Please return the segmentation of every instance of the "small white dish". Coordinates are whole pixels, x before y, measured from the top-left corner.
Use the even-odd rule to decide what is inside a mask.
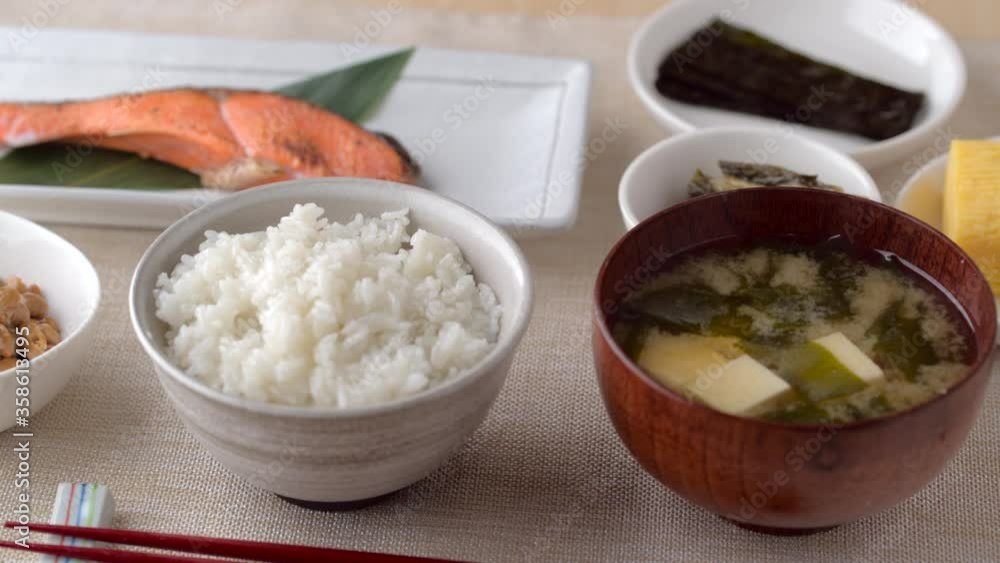
[[[68,383],[91,349],[94,335],[93,320],[100,303],[101,294],[99,278],[92,264],[76,247],[52,232],[32,222],[12,214],[0,211],[0,276],[20,276],[26,283],[39,285],[49,305],[49,313],[61,326],[62,339],[58,344],[31,361],[27,371],[29,392],[28,419],[38,414]],[[17,388],[21,387],[19,380],[24,374],[13,368],[0,373],[0,432],[14,426],[16,417],[25,415],[16,409]]]
[[[949,153],[945,153],[928,162],[910,177],[896,196],[893,206],[919,219],[940,230],[942,226],[942,210]],[[1000,142],[1000,136],[989,139]]]
[[[653,145],[631,162],[622,177],[619,188],[619,205],[626,228],[630,229],[646,218],[661,210],[689,199],[688,184],[697,169],[713,176],[721,174],[717,161],[729,160],[781,166],[802,174],[816,174],[821,182],[842,187],[846,193],[881,202],[881,196],[873,179],[863,167],[849,157],[821,143],[798,136],[785,129],[757,127],[729,127],[705,129],[677,135]]]
[[[695,31],[717,17],[735,25],[748,28],[815,59],[841,66],[849,71],[899,87],[925,93],[926,102],[912,129],[888,140],[876,141],[835,131],[788,124],[798,133],[847,153],[870,169],[892,162],[924,146],[956,109],[965,91],[966,67],[960,51],[952,37],[931,19],[903,2],[895,0],[812,0],[808,2],[790,2],[783,0],[674,0],[648,19],[634,35],[629,48],[627,65],[632,86],[651,114],[671,132],[682,132],[714,126],[776,124],[774,120],[751,115],[686,104],[668,99],[657,92],[654,86],[658,65],[671,49],[682,43]]]
[[[590,64],[583,60],[417,47],[401,77],[364,128],[389,133],[399,140],[421,166],[420,186],[469,206],[520,237],[564,231],[575,223],[581,190],[591,79]],[[389,45],[217,38],[182,35],[58,29],[44,29],[17,50],[0,41],[0,100],[68,100],[183,86],[269,89],[400,49]],[[80,187],[0,185],[4,208],[37,221],[163,229],[200,206],[220,197],[218,192],[197,189],[161,192]],[[2,27],[0,32],[13,36],[21,31]]]

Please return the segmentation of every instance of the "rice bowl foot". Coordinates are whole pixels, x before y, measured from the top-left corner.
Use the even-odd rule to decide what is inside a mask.
[[[337,502],[308,501],[285,496],[275,493],[275,496],[291,504],[310,510],[325,512],[337,512],[359,510],[367,508],[383,502],[403,491],[406,487],[394,491],[373,497],[351,501]]]

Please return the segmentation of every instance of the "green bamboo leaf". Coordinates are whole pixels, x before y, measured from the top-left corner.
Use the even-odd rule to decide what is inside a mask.
[[[344,117],[356,123],[361,123],[371,116],[397,81],[415,50],[410,48],[389,55],[306,79],[277,89],[277,93],[307,101]]]
[[[201,186],[199,177],[185,170],[160,161],[143,159],[134,154],[111,150],[93,149],[89,152],[83,147],[75,145],[44,144],[15,150],[0,160],[0,183],[73,187],[99,187],[147,190],[192,188]],[[86,155],[80,154],[79,149],[85,149]]]
[[[81,186],[146,190],[169,190],[201,187],[198,175],[166,163],[119,151],[89,148],[85,145],[42,144],[13,150],[0,160],[0,184],[18,184],[75,187]],[[398,79],[415,50],[411,48],[344,68],[318,75],[278,88],[275,92],[307,101],[360,124],[374,113]]]

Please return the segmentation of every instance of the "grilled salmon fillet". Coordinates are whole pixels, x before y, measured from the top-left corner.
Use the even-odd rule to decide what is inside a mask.
[[[303,101],[273,93],[215,89],[175,89],[81,101],[58,103],[0,103],[0,147],[13,148],[48,142],[89,143],[99,147],[125,151],[167,162],[198,174],[205,186],[232,191],[284,179],[329,176],[355,176],[413,183],[418,170],[396,141],[367,131],[337,115]]]

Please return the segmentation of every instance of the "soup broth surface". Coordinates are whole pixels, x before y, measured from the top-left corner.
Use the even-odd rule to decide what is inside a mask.
[[[792,423],[843,423],[888,414],[920,404],[947,390],[964,375],[973,356],[971,329],[957,305],[925,275],[891,254],[860,255],[839,240],[816,246],[769,244],[741,250],[707,249],[685,254],[638,293],[623,302],[614,325],[615,337],[629,356],[658,381],[677,392],[715,407],[718,400],[726,412]]]

